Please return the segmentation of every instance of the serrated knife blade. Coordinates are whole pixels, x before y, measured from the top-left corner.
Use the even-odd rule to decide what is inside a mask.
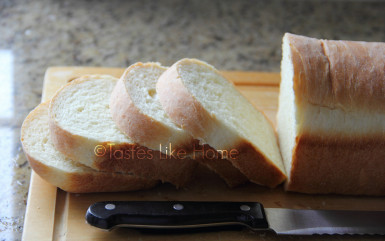
[[[265,208],[265,212],[270,228],[274,230],[277,234],[296,235],[329,234],[376,234],[385,235],[385,212],[381,211],[353,211],[331,210],[300,210],[276,208]]]
[[[246,227],[255,231],[273,231],[280,235],[344,234],[370,234],[385,235],[385,211],[313,210],[306,210],[275,208],[264,208],[262,204],[257,202],[189,202],[183,201],[179,202],[167,201],[106,201],[92,204],[88,209],[86,215],[86,221],[91,225],[103,229],[110,230],[117,227],[125,227],[144,230],[170,230],[197,229],[219,227],[242,226]]]

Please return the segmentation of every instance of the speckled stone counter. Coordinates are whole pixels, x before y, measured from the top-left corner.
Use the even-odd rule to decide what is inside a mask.
[[[183,57],[196,57],[207,61],[220,69],[239,70],[279,71],[281,53],[280,44],[284,32],[291,32],[319,38],[373,41],[385,41],[385,2],[365,1],[195,1],[114,1],[38,0],[33,1],[11,0],[1,0],[0,5],[0,181],[0,240],[20,240],[21,236],[31,170],[23,154],[20,141],[20,127],[28,112],[40,102],[44,71],[50,66],[98,66],[125,67],[137,61],[159,61],[166,66]]]

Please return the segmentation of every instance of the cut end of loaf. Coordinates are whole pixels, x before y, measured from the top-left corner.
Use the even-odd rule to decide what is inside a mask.
[[[290,174],[292,163],[292,151],[295,145],[295,139],[297,135],[296,130],[296,114],[297,112],[295,104],[295,97],[293,84],[294,72],[290,43],[287,37],[287,33],[283,39],[282,50],[281,75],[281,79],[279,97],[279,106],[277,114],[277,129],[279,144],[283,161],[286,171],[286,175],[288,176],[288,180],[290,180]]]

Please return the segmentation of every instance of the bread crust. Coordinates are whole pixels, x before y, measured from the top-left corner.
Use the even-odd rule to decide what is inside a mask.
[[[130,191],[152,188],[158,184],[158,181],[143,178],[128,174],[111,173],[105,172],[100,172],[87,168],[81,172],[68,172],[56,167],[51,166],[44,164],[45,160],[30,154],[28,147],[25,142],[25,134],[32,122],[42,114],[42,111],[48,111],[48,106],[50,101],[46,101],[35,108],[26,118],[23,123],[21,131],[21,140],[23,149],[29,163],[33,170],[41,177],[48,182],[66,191],[76,193],[99,192]]]
[[[213,130],[216,128],[221,128],[226,140],[230,140],[231,144],[226,147],[229,151],[233,149],[238,150],[240,154],[237,158],[228,160],[244,175],[252,182],[273,188],[283,182],[286,178],[285,174],[262,154],[254,146],[231,130],[225,129],[221,123],[203,107],[201,103],[192,95],[184,85],[179,73],[178,67],[178,63],[184,60],[180,60],[163,73],[159,79],[157,85],[157,91],[161,103],[166,112],[174,122],[190,133],[193,137],[202,140],[205,144],[210,134],[217,133]],[[187,60],[199,64],[202,62],[196,60]]]
[[[137,176],[154,180],[160,180],[163,182],[169,182],[173,184],[178,188],[184,186],[190,179],[194,171],[197,164],[194,160],[187,158],[183,160],[168,156],[157,151],[132,143],[124,143],[102,142],[74,134],[62,128],[54,118],[53,107],[61,90],[81,83],[87,81],[91,78],[101,78],[97,74],[90,76],[85,76],[73,81],[58,91],[52,99],[49,110],[50,119],[49,122],[51,139],[56,149],[72,159],[85,165],[97,170],[102,171],[124,173],[131,173]],[[102,150],[101,154],[97,154],[97,149]]]
[[[348,110],[348,111],[360,108],[365,108],[369,110],[385,110],[385,63],[384,59],[385,53],[385,43],[343,41],[321,40],[325,53],[328,58],[330,67],[330,77],[332,85],[332,96],[323,102],[329,101],[329,105],[333,105]]]
[[[314,38],[309,38],[286,33],[284,39],[286,38],[290,45],[293,65],[294,70],[293,87],[296,94],[296,103],[300,103],[308,101],[312,104],[318,104],[325,95],[331,95],[330,91],[331,91],[329,72],[329,63],[327,57],[324,55],[322,46],[320,41]]]
[[[385,195],[385,165],[383,165],[385,158],[385,137],[380,135],[355,138],[348,138],[341,137],[337,139],[329,138],[327,133],[321,133],[318,137],[314,135],[303,134],[297,137],[296,145],[293,151],[293,160],[290,177],[290,181],[286,185],[286,190],[307,193],[322,193],[326,194],[330,193],[360,195]]]
[[[105,155],[97,157],[94,161],[93,166],[98,170],[113,172],[132,173],[138,176],[150,179],[160,180],[163,182],[169,182],[176,186],[177,188],[182,187],[189,182],[197,165],[196,161],[186,156],[179,158],[162,153],[162,152],[150,149],[143,146],[127,144],[114,144],[106,142],[104,143],[99,143],[99,145],[104,146],[107,150]]]
[[[385,43],[376,43],[349,41],[344,41],[322,40],[286,33],[284,37],[290,43],[294,72],[294,89],[296,93],[297,102],[301,103],[305,101],[311,104],[327,107],[332,109],[339,108],[348,111],[353,111],[360,108],[364,108],[368,110],[385,110],[385,63],[384,59],[385,53]]]
[[[24,149],[24,152],[33,170],[42,178],[53,185],[65,191],[73,193],[107,192],[134,191],[153,188],[159,183],[159,181],[138,177],[130,174],[126,174],[106,172],[86,172],[82,173],[70,172],[64,172],[58,169],[46,165],[41,161],[34,158]]]
[[[181,80],[177,69],[177,65],[174,64],[159,77],[156,88],[162,106],[170,118],[183,129],[189,132],[193,136],[198,137],[199,140],[205,139],[209,129],[214,128],[213,118],[195,98],[189,92]]]
[[[373,43],[346,41],[321,40],[286,33],[283,39],[290,44],[290,52],[294,70],[293,81],[296,111],[296,136],[295,143],[292,153],[292,161],[290,169],[290,178],[286,184],[286,190],[307,193],[332,193],[358,195],[385,195],[385,150],[384,125],[381,121],[381,114],[385,109],[385,43]],[[359,128],[348,127],[357,122],[365,123]]]
[[[260,151],[253,145],[249,141],[244,140],[237,145],[233,148],[239,152],[239,156],[235,159],[231,159],[233,164],[246,176],[253,182],[257,184],[273,188],[284,182],[286,179],[286,175],[277,167]]]
[[[195,150],[206,150],[203,152],[207,152],[211,149],[216,156],[212,157],[212,156],[208,157],[204,154],[199,156],[197,154],[195,160],[196,160],[215,173],[223,179],[230,188],[235,187],[248,182],[248,178],[239,171],[228,159],[224,159],[216,150],[209,145],[205,144],[206,145],[196,145]]]

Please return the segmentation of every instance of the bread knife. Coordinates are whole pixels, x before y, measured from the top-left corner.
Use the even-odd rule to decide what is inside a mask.
[[[374,234],[385,235],[385,211],[304,210],[277,208],[264,208],[262,204],[257,202],[206,202],[176,201],[106,201],[92,204],[88,209],[86,215],[86,221],[91,225],[98,228],[109,230],[118,227],[125,227],[143,230],[191,230],[203,228],[223,227],[222,228],[238,226],[248,228],[254,231],[272,231],[279,235],[301,235],[324,234]]]

